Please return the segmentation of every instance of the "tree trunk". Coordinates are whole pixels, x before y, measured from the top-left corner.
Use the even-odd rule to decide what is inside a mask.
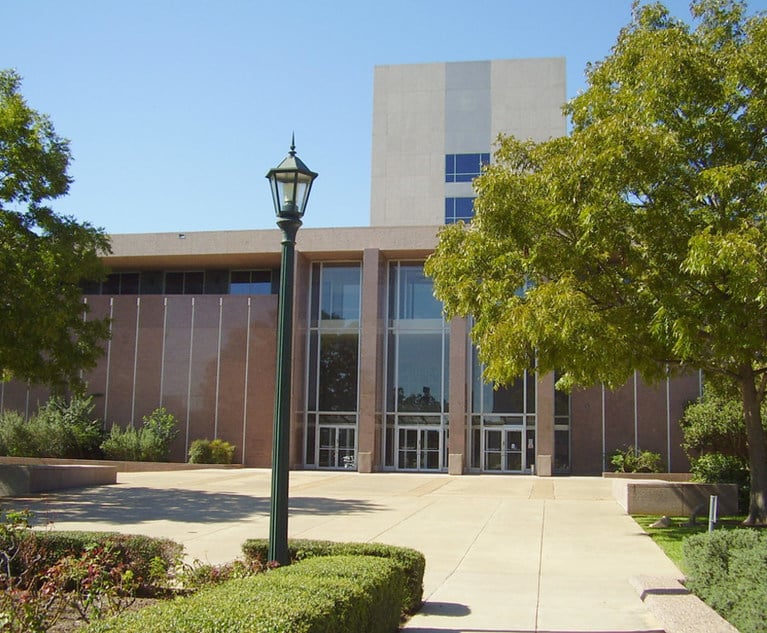
[[[750,363],[741,374],[740,383],[748,444],[751,492],[748,516],[744,522],[745,525],[767,525],[767,447],[765,431],[762,424],[760,403],[755,384],[755,377]]]

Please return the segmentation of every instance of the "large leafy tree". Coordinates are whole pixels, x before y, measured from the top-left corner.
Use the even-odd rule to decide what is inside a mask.
[[[747,15],[746,3],[733,0],[698,0],[691,3],[692,24],[672,17],[662,4],[634,5],[631,23],[621,31],[609,57],[587,68],[588,88],[564,106],[572,122],[571,135],[539,143],[502,137],[493,164],[474,182],[478,193],[473,224],[446,227],[427,268],[449,315],[473,315],[475,324],[472,332],[489,379],[506,384],[536,362],[540,371],[564,370],[562,385],[623,384],[636,369],[649,381],[673,372],[703,369],[708,377],[737,392],[742,402],[747,432],[752,490],[748,523],[767,524],[767,456],[760,410],[767,383],[767,18]]]
[[[13,71],[0,71],[0,380],[15,379],[50,385],[56,389],[81,386],[80,371],[94,366],[102,352],[99,343],[109,334],[106,321],[87,319],[79,284],[85,280],[100,280],[105,275],[99,256],[109,250],[109,241],[103,231],[69,217],[58,215],[46,203],[66,194],[71,181],[67,173],[70,156],[68,142],[57,135],[49,118],[29,108],[20,92],[20,77]]]

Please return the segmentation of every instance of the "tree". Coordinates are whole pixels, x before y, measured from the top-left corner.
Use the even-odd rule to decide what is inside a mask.
[[[44,203],[66,194],[71,181],[67,173],[70,157],[68,141],[57,135],[49,118],[30,108],[19,91],[21,79],[14,71],[0,71],[0,380],[14,379],[49,385],[57,389],[81,386],[80,371],[94,366],[103,353],[100,344],[109,334],[106,320],[87,319],[80,288],[81,281],[100,281],[106,273],[98,255],[109,252],[109,241],[103,231],[69,217],[58,215]]]
[[[745,3],[735,0],[697,0],[692,3],[693,26],[674,18],[661,4],[633,5],[632,21],[621,31],[609,57],[587,68],[587,89],[564,106],[572,122],[571,135],[539,143],[500,137],[494,163],[474,182],[478,194],[473,224],[446,226],[426,269],[449,316],[473,315],[473,336],[488,379],[505,384],[536,363],[539,371],[564,370],[559,386],[622,385],[636,369],[649,382],[680,371],[704,370],[709,378],[737,390],[742,403],[747,431],[752,490],[747,524],[767,524],[767,454],[760,410],[767,386],[767,141],[767,17],[747,17]]]

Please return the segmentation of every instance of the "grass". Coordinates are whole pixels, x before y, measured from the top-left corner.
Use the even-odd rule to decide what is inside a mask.
[[[668,558],[672,560],[685,575],[688,571],[685,567],[683,553],[683,542],[688,536],[707,531],[708,527],[707,517],[699,518],[696,525],[689,527],[684,525],[690,517],[670,517],[672,525],[664,528],[653,528],[649,526],[661,517],[654,515],[633,515],[632,517],[664,552]],[[731,517],[720,517],[714,529],[737,529],[745,518],[744,516],[735,516]]]

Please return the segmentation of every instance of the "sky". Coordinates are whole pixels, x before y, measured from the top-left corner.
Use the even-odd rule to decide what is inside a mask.
[[[274,215],[266,174],[286,156],[294,132],[298,156],[320,177],[315,181],[304,219],[304,227],[368,226],[369,220],[373,74],[376,65],[542,57],[566,57],[568,99],[585,88],[585,65],[608,56],[621,27],[630,21],[632,0],[281,0],[0,0],[0,68],[13,68],[23,77],[22,92],[31,107],[50,116],[58,134],[70,140],[72,185],[68,195],[51,203],[56,211],[114,233],[178,232],[275,228]],[[672,14],[689,20],[689,0],[665,0]],[[767,10],[767,0],[750,0],[749,13]]]

